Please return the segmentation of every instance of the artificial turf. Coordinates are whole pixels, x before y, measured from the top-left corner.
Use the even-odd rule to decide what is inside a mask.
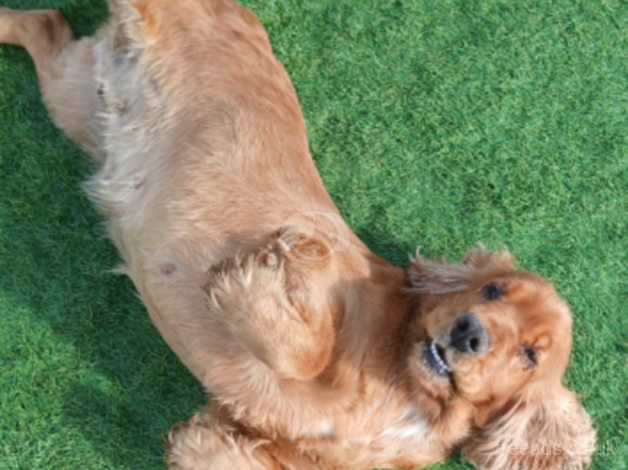
[[[492,247],[509,246],[522,266],[549,277],[572,306],[575,318],[574,351],[566,383],[580,395],[599,432],[599,446],[593,469],[625,469],[627,454],[626,278],[627,158],[627,7],[622,0],[491,1],[451,0],[253,0],[244,2],[258,14],[297,89],[307,122],[312,152],[327,187],[351,226],[375,251],[401,266],[418,244],[426,254],[458,257],[478,240]],[[54,128],[41,103],[33,68],[24,51],[3,45],[0,49],[0,469],[153,469],[162,466],[162,439],[170,425],[191,415],[205,400],[202,390],[161,341],[127,279],[106,272],[116,264],[116,252],[104,237],[100,220],[80,188],[91,168],[83,154]],[[3,5],[16,8],[60,8],[80,35],[92,32],[107,15],[103,0],[0,0]],[[468,468],[457,457],[435,468],[450,470]]]

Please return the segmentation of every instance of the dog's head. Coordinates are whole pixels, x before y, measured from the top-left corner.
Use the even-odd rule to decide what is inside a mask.
[[[588,416],[572,392],[563,387],[562,380],[570,356],[572,320],[569,309],[549,283],[537,275],[514,269],[512,256],[507,252],[492,252],[480,247],[469,252],[461,264],[430,261],[418,255],[412,260],[408,272],[410,291],[416,296],[418,312],[415,340],[409,362],[417,380],[427,383],[463,400],[471,406],[474,431],[463,445],[463,455],[480,468],[501,469],[579,469],[588,464],[595,444],[595,434]]]

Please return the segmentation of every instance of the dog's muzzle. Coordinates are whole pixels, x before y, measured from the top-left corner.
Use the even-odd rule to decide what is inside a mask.
[[[467,312],[460,315],[455,321],[450,334],[450,346],[462,353],[476,355],[483,354],[488,350],[490,343],[490,337],[488,332],[483,326],[477,317],[473,313]]]

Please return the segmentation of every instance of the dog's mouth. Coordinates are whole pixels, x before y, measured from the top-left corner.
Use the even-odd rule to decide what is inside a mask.
[[[448,376],[451,372],[451,370],[445,359],[445,350],[432,339],[428,339],[424,344],[423,353],[423,359],[428,368],[430,369],[438,375],[443,377]]]

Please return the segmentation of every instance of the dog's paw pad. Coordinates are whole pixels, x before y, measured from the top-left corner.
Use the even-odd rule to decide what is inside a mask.
[[[333,240],[323,234],[317,232],[305,233],[295,230],[286,229],[280,232],[274,242],[274,245],[281,255],[292,261],[318,264],[317,263],[325,262],[331,257],[333,250]]]

